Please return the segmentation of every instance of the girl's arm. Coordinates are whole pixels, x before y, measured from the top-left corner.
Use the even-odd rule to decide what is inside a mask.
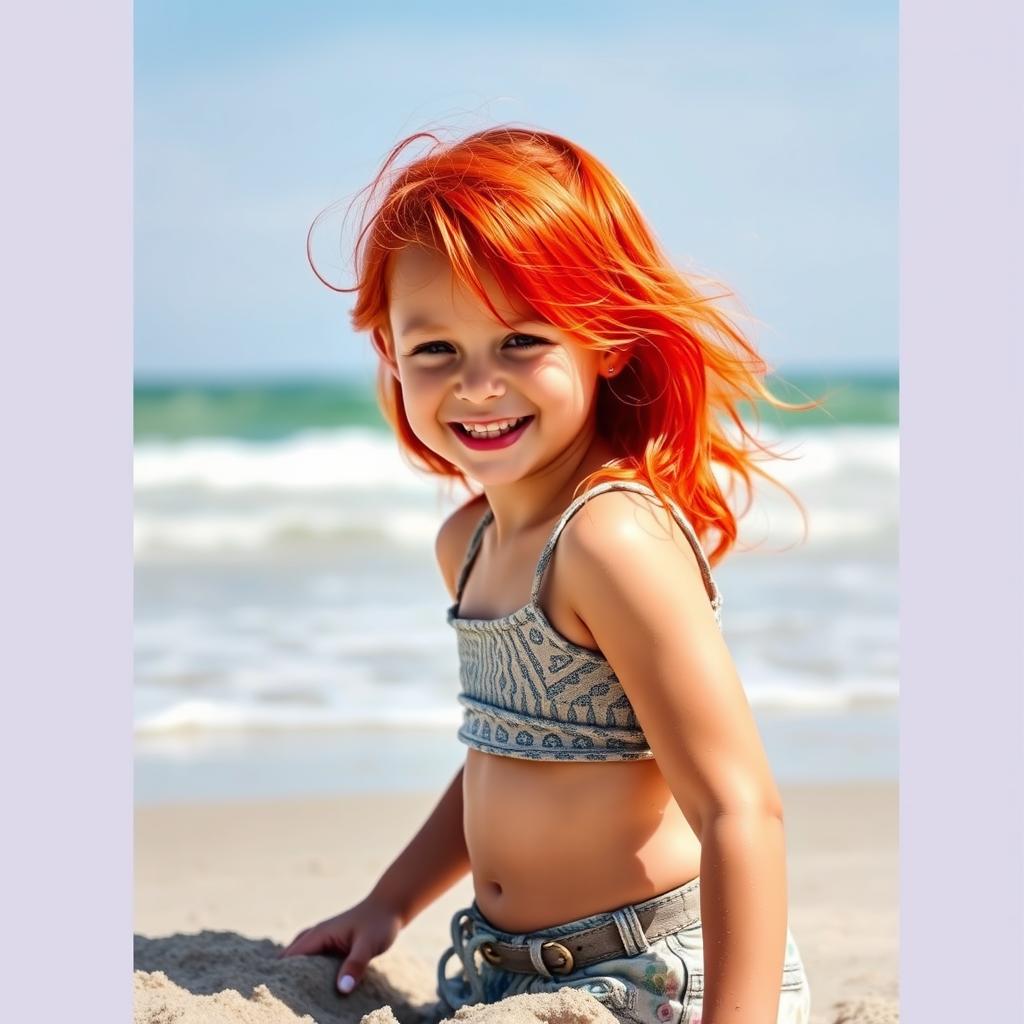
[[[571,603],[615,671],[635,711],[660,768],[686,818],[701,841],[701,910],[705,963],[703,1024],[775,1024],[782,980],[787,923],[785,846],[781,803],[748,702],[714,618],[693,550],[666,510],[629,491],[611,491],[596,498],[569,523],[559,548],[563,573]]]
[[[470,866],[463,825],[463,768],[457,774],[424,824],[404,849],[383,874],[372,890],[368,899],[387,907],[397,914],[404,926],[465,875]]]
[[[391,947],[402,927],[462,876],[468,866],[462,823],[462,773],[461,769],[424,825],[402,853],[390,866],[367,897],[348,909],[301,932],[278,955],[282,957],[322,954],[339,956],[343,962],[337,972],[337,987],[344,996],[353,991],[361,981],[371,960]]]

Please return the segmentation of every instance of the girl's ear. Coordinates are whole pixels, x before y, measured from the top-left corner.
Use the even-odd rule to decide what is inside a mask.
[[[371,333],[371,341],[378,355],[387,366],[396,380],[400,381],[400,376],[394,354],[390,333],[386,328],[374,328]]]
[[[602,351],[601,356],[600,372],[602,376],[609,377],[616,375],[628,359],[628,354],[617,348],[610,348]]]

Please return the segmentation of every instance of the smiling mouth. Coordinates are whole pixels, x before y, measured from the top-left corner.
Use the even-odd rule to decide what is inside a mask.
[[[518,430],[534,417],[524,416],[516,419],[509,418],[503,421],[493,421],[504,424],[500,427],[494,427],[489,424],[476,425],[472,424],[467,425],[454,420],[450,425],[462,435],[478,439],[486,440],[501,437]]]
[[[493,428],[477,433],[470,430],[460,422],[451,422],[449,425],[455,434],[465,447],[473,450],[484,451],[507,448],[515,444],[534,420],[534,416],[530,415],[506,422],[501,428]]]

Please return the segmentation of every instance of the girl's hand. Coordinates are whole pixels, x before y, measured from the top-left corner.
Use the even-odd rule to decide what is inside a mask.
[[[369,897],[349,909],[300,932],[277,957],[282,958],[293,956],[323,954],[340,956],[343,961],[338,972],[336,983],[339,992],[346,996],[360,983],[370,960],[387,950],[394,942],[403,925],[400,915],[387,907],[374,902]]]

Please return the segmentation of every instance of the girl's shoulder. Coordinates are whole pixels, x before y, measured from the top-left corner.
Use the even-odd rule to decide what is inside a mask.
[[[565,526],[560,542],[562,563],[572,589],[572,581],[588,589],[596,580],[635,579],[641,566],[674,583],[673,590],[698,595],[701,602],[717,597],[717,590],[711,578],[711,571],[691,524],[683,526],[656,495],[623,489],[611,489],[589,498]]]
[[[646,536],[655,538],[664,542],[674,538],[683,542],[679,549],[686,551],[691,549],[676,518],[650,488],[643,491],[627,489],[628,485],[620,487],[612,486],[608,489],[585,497],[577,513],[569,519],[564,530],[566,541],[570,537],[593,543],[634,534],[639,531]]]
[[[435,544],[435,554],[439,568],[447,588],[454,600],[456,593],[457,580],[473,534],[488,507],[485,495],[478,495],[453,511],[444,521],[439,528]]]

